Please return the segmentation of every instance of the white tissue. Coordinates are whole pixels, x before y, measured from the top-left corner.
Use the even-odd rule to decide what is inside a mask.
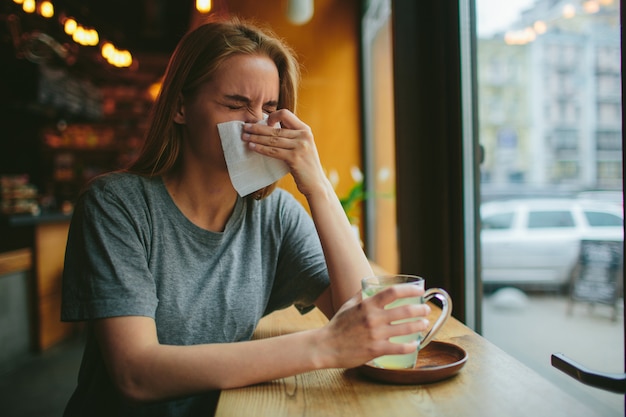
[[[242,129],[245,122],[239,121],[224,122],[217,125],[221,141],[230,178],[233,185],[238,194],[243,197],[259,190],[279,180],[289,172],[289,168],[283,161],[256,153],[248,148],[248,143],[242,140]],[[261,120],[259,124],[267,124],[266,120]]]

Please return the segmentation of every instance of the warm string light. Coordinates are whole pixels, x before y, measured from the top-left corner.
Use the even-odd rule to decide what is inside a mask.
[[[39,14],[44,17],[47,18],[52,18],[54,15],[54,8],[53,4],[49,1],[44,1],[40,3],[39,8]]]
[[[60,21],[66,34],[71,37],[73,41],[82,46],[96,46],[100,44],[100,37],[96,29],[85,27],[80,24],[72,17],[62,17]],[[107,61],[111,65],[118,67],[130,67],[133,62],[132,54],[127,50],[123,50],[117,49],[111,42],[103,42],[101,49],[102,55]],[[53,3],[48,0],[44,0],[38,3],[34,0],[12,0],[16,4],[21,5],[25,13],[34,13],[36,12],[45,18],[52,18],[55,14],[55,9]],[[211,10],[211,0],[197,0],[197,4],[201,4]]]
[[[95,29],[91,28],[86,28],[78,24],[75,20],[71,18],[67,18],[64,23],[64,30],[67,35],[72,37],[73,41],[81,45],[86,46],[94,46],[98,45],[99,41],[99,37],[98,33]]]
[[[95,46],[99,44],[99,35],[95,29],[87,29],[79,26],[72,36],[72,39],[77,43],[84,46]]]
[[[131,53],[126,50],[118,50],[113,44],[109,42],[105,42],[102,46],[101,51],[102,56],[106,59],[108,63],[114,66],[119,67],[129,67],[133,62]]]
[[[67,35],[72,36],[73,34],[76,30],[78,26],[77,22],[72,18],[67,18],[64,22],[64,30]]]
[[[196,9],[201,13],[208,13],[211,11],[212,7],[212,1],[210,0],[196,0]]]
[[[22,9],[23,7],[24,12],[29,13],[34,13],[36,9],[36,4],[35,0],[24,0],[22,4]]]

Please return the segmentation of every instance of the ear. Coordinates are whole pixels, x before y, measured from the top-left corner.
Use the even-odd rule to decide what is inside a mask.
[[[185,116],[185,112],[184,101],[182,95],[179,95],[179,97],[176,104],[176,111],[174,117],[174,122],[180,124],[184,124],[186,123]]]

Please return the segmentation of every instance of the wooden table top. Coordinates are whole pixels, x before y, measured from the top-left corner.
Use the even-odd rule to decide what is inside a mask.
[[[504,417],[528,416],[535,417],[592,417],[598,414],[455,319],[451,317],[434,339],[455,344],[468,351],[468,360],[458,374],[449,379],[422,385],[393,385],[369,380],[354,369],[331,369],[315,371],[248,387],[222,391],[215,416],[220,417],[276,417],[311,416],[364,417],[370,416],[385,417],[403,416]],[[255,338],[265,338],[322,326],[328,321],[318,309],[302,316],[293,307],[270,315],[262,320],[255,333]],[[437,308],[433,308],[433,315],[437,314]]]

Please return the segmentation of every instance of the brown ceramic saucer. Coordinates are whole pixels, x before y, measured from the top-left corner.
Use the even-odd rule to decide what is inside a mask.
[[[468,356],[467,352],[462,348],[456,345],[449,343],[436,341],[432,341],[424,348],[420,350],[415,368],[409,369],[384,369],[375,366],[370,362],[359,367],[359,371],[364,375],[375,380],[397,384],[423,384],[442,380],[453,376],[462,368],[467,360]]]

